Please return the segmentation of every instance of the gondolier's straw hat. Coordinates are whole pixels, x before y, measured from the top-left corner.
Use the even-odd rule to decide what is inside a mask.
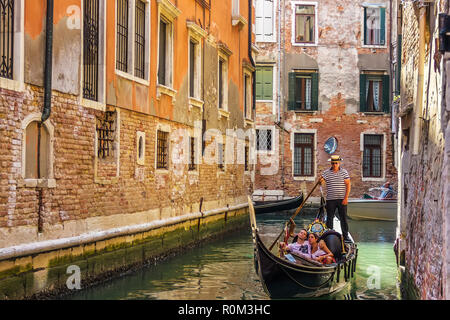
[[[328,159],[329,162],[334,161],[343,161],[343,159],[338,155],[333,155],[329,158],[331,159]]]

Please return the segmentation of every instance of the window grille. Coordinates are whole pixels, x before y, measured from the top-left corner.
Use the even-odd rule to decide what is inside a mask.
[[[99,0],[84,0],[83,43],[83,96],[84,98],[96,101],[98,100],[98,84],[99,52]]]
[[[157,135],[157,168],[160,169],[168,169],[168,139],[169,133],[167,132],[162,131],[158,130]]]
[[[314,171],[313,169],[314,161],[313,163],[314,139],[314,134],[308,134],[296,133],[294,136],[294,176],[312,176]]]
[[[224,166],[224,153],[225,149],[224,144],[220,143],[217,144],[218,151],[218,155],[217,159],[218,163],[218,168],[223,171],[224,171],[225,167]]]
[[[14,33],[14,0],[0,0],[0,53],[1,57],[0,66],[0,77],[11,79],[13,79],[13,67]]]
[[[106,111],[103,119],[97,117],[97,124],[96,131],[97,129],[98,152],[98,158],[106,158],[113,155],[113,147],[115,134],[116,120],[116,113],[113,111]]]
[[[249,147],[247,146],[245,146],[244,152],[245,160],[244,169],[245,171],[249,171]]]
[[[382,143],[383,135],[364,135],[364,141],[363,164],[363,177],[382,177]]]
[[[146,33],[145,26],[145,3],[139,0],[136,0],[135,19],[135,27],[136,31],[135,36],[135,75],[140,78],[145,79],[145,37]]]
[[[195,141],[196,141],[194,137],[190,137],[190,153],[189,164],[188,168],[190,172],[191,171],[196,170],[195,157]]]
[[[128,71],[128,33],[129,7],[128,0],[117,0],[117,33],[116,64],[116,68],[121,71],[126,72]]]
[[[189,60],[190,58],[189,67],[189,91],[190,97],[195,97],[195,70],[195,66],[196,62],[195,55],[196,43],[191,40],[189,43]]]
[[[257,129],[256,132],[257,138],[256,142],[258,151],[268,151],[272,150],[272,130],[268,129]]]

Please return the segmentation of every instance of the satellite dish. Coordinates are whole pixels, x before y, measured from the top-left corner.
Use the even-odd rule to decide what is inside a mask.
[[[336,138],[335,137],[331,137],[325,142],[324,146],[324,150],[329,154],[331,154],[335,152],[338,146],[338,142]]]

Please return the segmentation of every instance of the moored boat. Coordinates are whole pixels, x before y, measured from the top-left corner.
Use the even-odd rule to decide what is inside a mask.
[[[397,201],[395,193],[392,189],[388,189],[383,187],[378,188],[373,188],[369,189],[369,193],[364,195],[361,199],[351,200],[348,201],[347,212],[348,217],[355,220],[372,220],[395,221],[397,220]]]
[[[266,246],[261,239],[256,223],[256,219],[252,201],[249,197],[250,217],[254,248],[254,257],[255,269],[260,279],[266,293],[272,298],[288,298],[315,297],[336,292],[343,288],[353,276],[356,269],[357,251],[357,247],[353,240],[349,243],[345,243],[345,253],[341,252],[344,244],[341,237],[337,237],[336,231],[325,229],[325,225],[318,220],[313,221],[309,226],[310,231],[321,233],[324,240],[337,259],[336,263],[325,265],[313,260],[301,257],[294,254],[286,254],[282,253],[278,256],[270,250]],[[335,225],[339,225],[338,220]]]
[[[282,200],[272,201],[255,201],[254,207],[255,211],[255,215],[256,214],[275,212],[279,212],[281,211],[294,209],[300,206],[300,205],[303,201],[303,193],[299,196],[294,198]]]

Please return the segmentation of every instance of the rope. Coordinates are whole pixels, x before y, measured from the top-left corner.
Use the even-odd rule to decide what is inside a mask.
[[[292,280],[297,284],[302,287],[306,288],[307,289],[311,289],[313,290],[321,288],[323,286],[329,282],[333,277],[335,272],[333,272],[329,278],[323,283],[320,285],[316,287],[310,287],[300,283],[295,279],[283,268],[280,269]]]

